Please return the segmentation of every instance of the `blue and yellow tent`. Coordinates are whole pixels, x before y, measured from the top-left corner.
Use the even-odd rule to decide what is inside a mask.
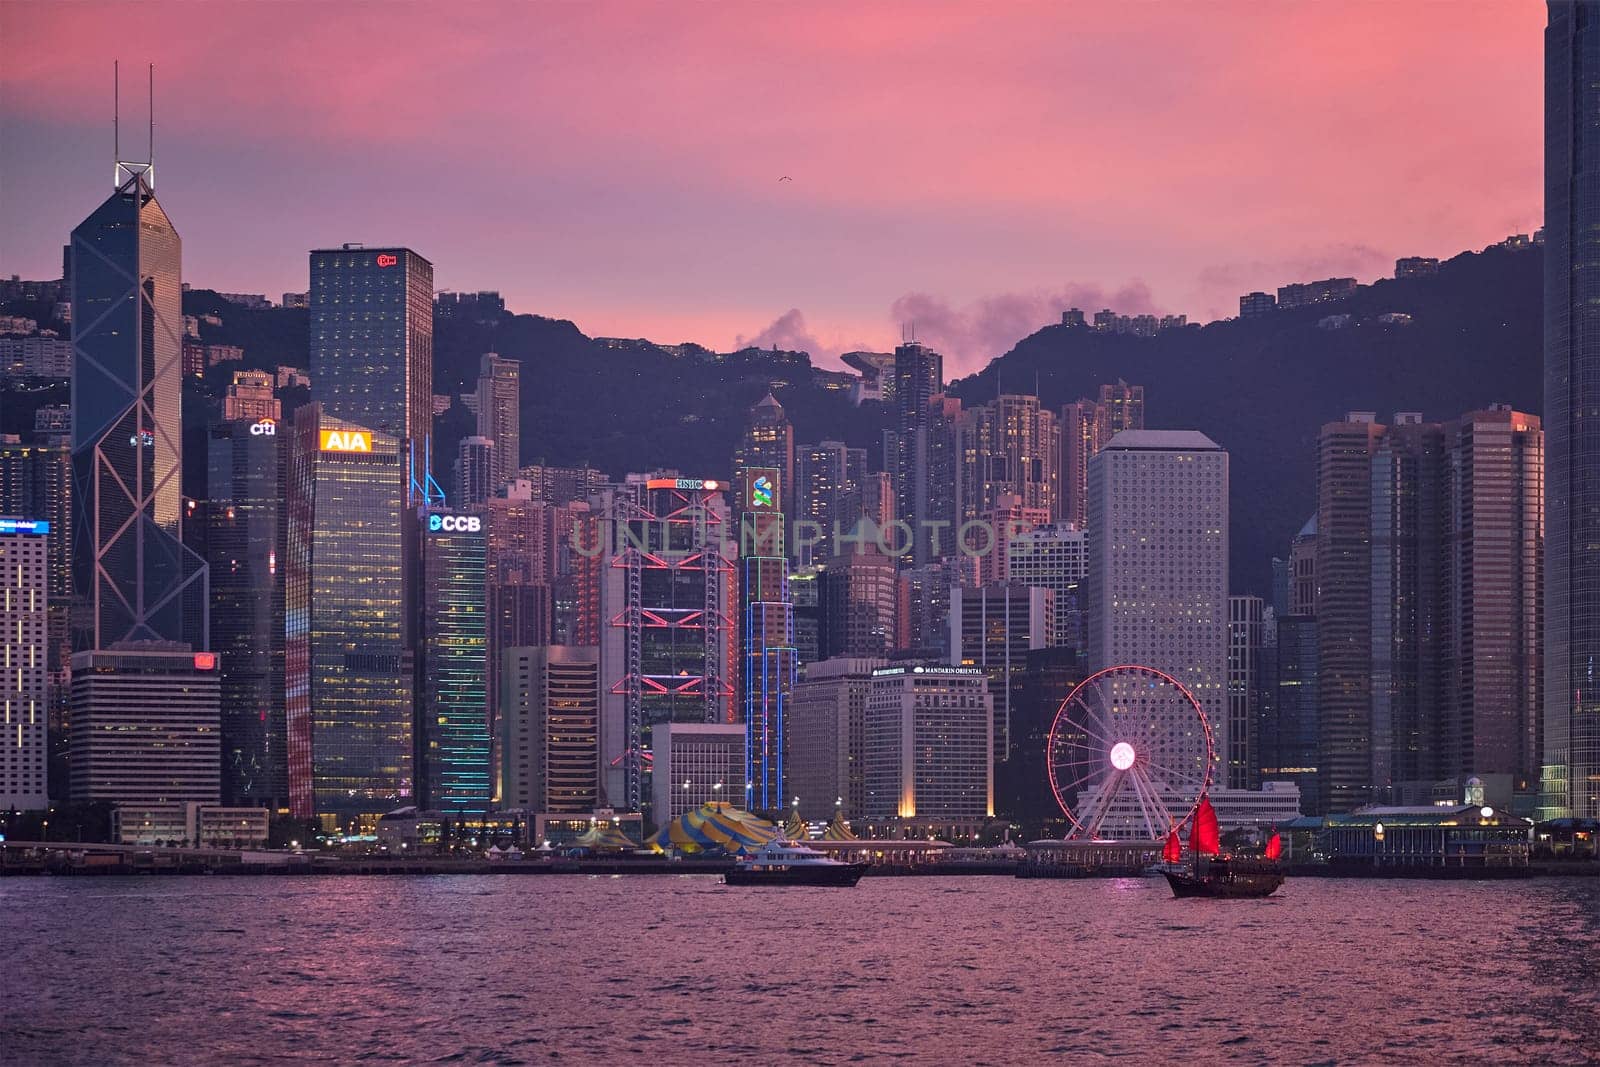
[[[573,845],[587,848],[597,851],[619,851],[633,849],[637,846],[618,825],[608,823],[599,823],[573,841]]]
[[[829,841],[849,841],[858,839],[856,835],[852,832],[844,820],[841,813],[836,812],[834,818],[823,831],[822,839]]]
[[[773,823],[724,802],[709,802],[674,819],[647,840],[647,845],[658,851],[673,849],[687,853],[717,853],[736,855],[749,853],[782,836],[781,830]]]

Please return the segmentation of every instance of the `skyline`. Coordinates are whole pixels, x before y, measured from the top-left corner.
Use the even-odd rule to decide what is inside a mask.
[[[156,63],[158,192],[184,208],[186,272],[199,286],[278,295],[305,288],[305,250],[345,241],[410,243],[436,262],[442,289],[499,289],[514,311],[571,319],[589,335],[807,348],[821,363],[841,349],[892,347],[904,319],[949,358],[951,375],[974,372],[1067,306],[1232,316],[1240,292],[1340,273],[1370,281],[1401,255],[1449,255],[1540,224],[1540,73],[1541,13],[1536,5],[1439,8],[1255,8],[1229,3],[1182,9],[1094,5],[1008,9],[1003,22],[945,4],[911,19],[898,4],[810,20],[791,9],[677,11],[620,4],[592,8],[476,6],[463,18],[416,8],[333,12],[307,26],[304,5],[228,6],[208,12],[206,40],[189,36],[193,7],[0,7],[0,190],[0,273],[52,278],[78,205],[101,197],[111,155],[111,61],[127,61],[122,114],[129,141],[144,149],[143,62]],[[347,39],[360,39],[399,58],[325,79]],[[1422,210],[1391,194],[1398,186],[1429,189]],[[536,62],[508,72],[502,60],[531,50]],[[779,251],[751,250],[752,233]]]

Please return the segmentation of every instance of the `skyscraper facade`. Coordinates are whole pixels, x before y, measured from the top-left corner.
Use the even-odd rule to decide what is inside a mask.
[[[48,521],[0,517],[0,660],[6,668],[0,672],[0,811],[41,809],[48,806],[48,727],[50,558]]]
[[[789,752],[788,761],[790,794],[799,798],[798,813],[805,820],[826,820],[841,812],[847,819],[865,813],[864,768],[865,712],[872,671],[888,664],[886,660],[867,658],[838,658],[809,664],[790,701]]]
[[[980,819],[994,815],[992,701],[981,669],[949,666],[895,666],[874,670],[864,715],[863,757],[864,815],[869,818]]]
[[[976,520],[997,509],[1004,498],[1015,497],[1021,507],[1042,510],[1047,522],[1058,510],[1060,431],[1055,413],[1040,407],[1037,396],[1006,394],[988,403],[963,411],[957,430],[959,521]]]
[[[1138,664],[1164,671],[1182,683],[1197,700],[1211,725],[1218,761],[1229,751],[1226,713],[1229,454],[1203,434],[1193,431],[1128,430],[1118,434],[1089,464],[1088,666],[1092,671],[1121,664]],[[1222,780],[1220,761],[1214,780]]]
[[[220,695],[215,652],[190,652],[173,642],[147,642],[111,651],[93,650],[72,655],[72,744],[70,796],[74,802],[106,801],[120,806],[185,802],[217,804],[220,796]]]
[[[119,163],[117,190],[73,231],[71,240],[73,331],[73,561],[75,594],[81,601],[75,649],[104,649],[125,641],[170,641],[205,649],[207,641],[206,573],[203,561],[184,544],[182,497],[181,349],[184,327],[181,303],[181,241],[154,195],[148,168],[131,172]]]
[[[319,817],[331,828],[365,824],[412,799],[414,779],[412,629],[407,616],[406,488],[406,456],[398,439],[327,416],[315,402],[296,412],[289,479],[286,603],[286,709],[291,811],[299,818]]]
[[[1012,753],[1011,708],[1011,675],[1024,667],[1028,651],[1046,647],[1053,628],[1054,595],[1051,590],[1014,583],[999,583],[978,587],[955,585],[950,592],[950,665],[981,669],[988,682],[994,710],[994,755],[998,762],[1008,761]]]
[[[217,653],[222,713],[222,793],[225,804],[279,808],[288,804],[285,703],[285,578],[287,570],[286,464],[282,454],[290,435],[278,436],[279,423],[264,417],[220,422],[209,430],[207,463],[207,499],[203,505],[205,551],[210,574],[212,646]]]
[[[1259,786],[1257,751],[1265,653],[1265,618],[1269,613],[1261,597],[1235,595],[1228,599],[1229,651],[1227,689],[1228,715],[1228,750],[1226,756],[1226,786],[1231,789],[1253,789]]]
[[[517,475],[520,462],[520,363],[491,352],[482,356],[477,387],[477,436],[494,441],[492,474],[488,493],[492,493]]]
[[[1444,776],[1464,777],[1510,773],[1516,792],[1535,793],[1543,754],[1543,656],[1544,435],[1539,418],[1502,405],[1462,416],[1446,426],[1453,523],[1448,535],[1447,597],[1452,618],[1443,670],[1445,725],[1440,745]]]
[[[1600,265],[1600,247],[1591,238],[1600,215],[1600,139],[1590,134],[1600,112],[1600,4],[1586,0],[1572,3],[1550,2],[1545,40],[1545,208],[1544,425],[1546,454],[1543,780],[1541,810],[1545,816],[1600,817],[1600,694],[1591,675],[1600,651],[1600,484],[1593,474],[1600,451]]]
[[[505,648],[499,673],[501,683],[503,787],[501,807],[535,813],[585,814],[601,806],[599,745],[600,681],[599,649],[594,646],[541,646]]]
[[[499,461],[497,444],[487,437],[474,435],[462,438],[458,445],[457,457],[455,461],[455,492],[452,505],[464,508],[479,508],[491,497],[495,488],[495,470]]]
[[[736,567],[737,535],[720,480],[684,478],[663,474],[636,479],[600,495],[602,522],[600,545],[601,650],[604,688],[601,724],[602,762],[607,799],[614,807],[641,811],[651,798],[651,737],[654,726],[667,722],[736,724],[738,579]]]
[[[790,696],[796,679],[797,657],[784,539],[784,514],[778,510],[782,497],[781,473],[777,468],[744,467],[737,488],[741,510],[739,545],[742,609],[742,713],[747,730],[744,807],[752,811],[777,812],[783,808],[785,796],[786,721]]]
[[[735,457],[735,482],[743,481],[743,471],[754,468],[776,468],[784,495],[776,502],[786,515],[796,513],[792,497],[795,481],[795,440],[793,427],[777,399],[769,392],[750,411],[744,435]]]
[[[420,625],[415,692],[420,705],[417,740],[418,797],[425,808],[459,816],[486,814],[492,797],[490,711],[487,691],[489,642],[488,623],[487,534],[480,514],[425,508],[421,513]]]
[[[321,403],[325,417],[361,427],[398,440],[407,465],[409,503],[427,496],[432,447],[433,341],[433,265],[407,248],[369,248],[349,243],[338,249],[313,250],[310,254],[310,367],[313,400]]]

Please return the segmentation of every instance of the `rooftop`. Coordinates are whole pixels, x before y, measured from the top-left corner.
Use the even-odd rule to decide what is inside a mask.
[[[1161,451],[1222,451],[1221,446],[1199,431],[1189,430],[1130,430],[1118,432],[1106,446],[1104,450],[1134,451],[1138,450]]]

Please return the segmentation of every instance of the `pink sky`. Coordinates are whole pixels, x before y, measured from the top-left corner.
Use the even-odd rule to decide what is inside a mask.
[[[122,60],[125,143],[144,144],[144,63],[156,63],[158,192],[185,240],[185,279],[198,286],[277,295],[307,287],[305,250],[344,241],[408,244],[433,260],[440,289],[499,288],[513,310],[571,318],[586,332],[730,346],[739,338],[808,346],[817,354],[894,344],[904,317],[969,371],[1073,304],[1209,318],[1235,313],[1240,292],[1334,273],[1378,277],[1402,254],[1449,255],[1540,224],[1543,5],[1531,2],[1333,3],[629,3],[563,4],[32,3],[0,2],[0,273],[54,278],[66,234],[109,190],[111,61]]]

